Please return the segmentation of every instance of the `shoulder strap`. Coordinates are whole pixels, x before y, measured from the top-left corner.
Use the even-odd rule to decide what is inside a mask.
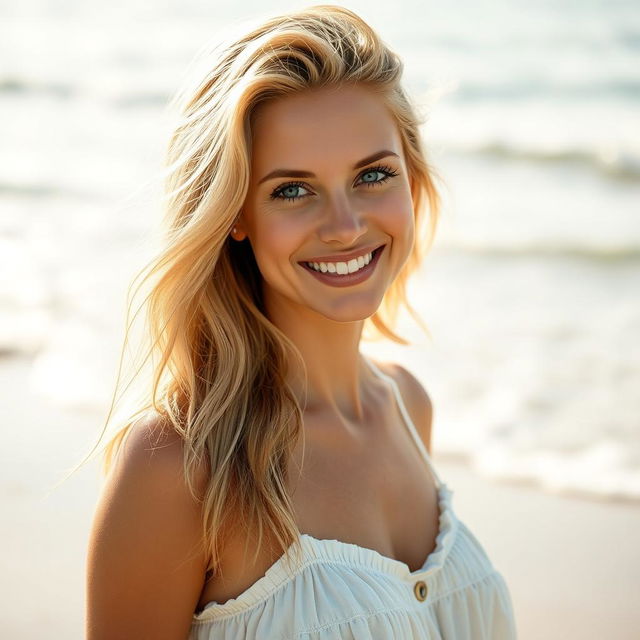
[[[382,372],[367,356],[363,356],[365,360],[373,371],[380,377],[388,382],[392,388],[399,408],[406,426],[426,463],[435,478],[436,484],[439,488],[443,484],[438,474],[426,448],[413,422],[410,417],[403,400],[400,391],[396,382],[393,378]]]

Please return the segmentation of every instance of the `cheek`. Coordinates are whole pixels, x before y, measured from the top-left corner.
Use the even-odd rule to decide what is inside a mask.
[[[272,271],[283,260],[288,260],[295,252],[299,244],[300,233],[294,220],[289,216],[279,216],[275,214],[270,214],[268,224],[258,226],[254,228],[253,240],[252,244],[255,256],[261,271]]]
[[[381,223],[385,226],[387,231],[390,235],[398,240],[403,241],[409,244],[413,242],[415,230],[415,223],[413,205],[410,193],[399,190],[389,194],[380,212],[382,214]]]

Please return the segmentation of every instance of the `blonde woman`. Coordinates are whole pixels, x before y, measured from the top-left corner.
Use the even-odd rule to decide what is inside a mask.
[[[405,344],[392,328],[399,304],[407,304],[405,286],[434,237],[440,198],[418,134],[420,121],[401,86],[402,63],[361,18],[345,8],[323,5],[277,17],[212,52],[208,69],[181,96],[181,119],[170,141],[165,245],[147,275],[154,282],[148,298],[149,332],[157,357],[149,400],[108,444],[104,465],[109,474],[92,523],[87,572],[87,639],[219,640],[260,639],[373,640],[515,638],[509,589],[475,537],[453,512],[452,492],[441,480],[430,458],[432,405],[425,389],[400,365],[372,361],[358,350],[364,328]]]

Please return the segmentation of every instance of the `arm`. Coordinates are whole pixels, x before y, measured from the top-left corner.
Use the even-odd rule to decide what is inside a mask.
[[[431,436],[432,430],[433,408],[430,397],[419,380],[410,372],[396,363],[393,368],[393,376],[398,385],[410,416],[429,454],[432,455],[431,446]]]
[[[86,622],[87,640],[131,640],[143,638],[158,640],[184,640],[188,635],[192,617],[204,584],[206,557],[200,545],[201,531],[201,508],[191,496],[183,476],[182,467],[183,450],[178,434],[165,432],[155,423],[142,421],[135,424],[108,476],[96,509],[89,540],[87,563],[87,609]],[[199,468],[196,487],[199,492],[206,486],[207,474]]]

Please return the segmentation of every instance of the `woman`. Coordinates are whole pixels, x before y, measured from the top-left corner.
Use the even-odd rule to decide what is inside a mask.
[[[410,373],[398,365],[376,363],[358,351],[365,325],[403,344],[391,327],[407,281],[432,240],[440,201],[419,138],[419,121],[400,84],[402,62],[356,14],[337,6],[319,6],[273,19],[214,52],[205,75],[182,95],[181,119],[170,142],[166,245],[149,273],[157,278],[149,296],[149,332],[159,357],[149,401],[108,445],[105,467],[110,472],[94,518],[88,558],[88,638],[219,639],[259,638],[378,639],[441,638],[515,638],[510,598],[505,583],[472,533],[454,516],[449,488],[441,481],[429,457],[432,406],[426,391]],[[426,204],[429,208],[429,243],[421,239]]]

